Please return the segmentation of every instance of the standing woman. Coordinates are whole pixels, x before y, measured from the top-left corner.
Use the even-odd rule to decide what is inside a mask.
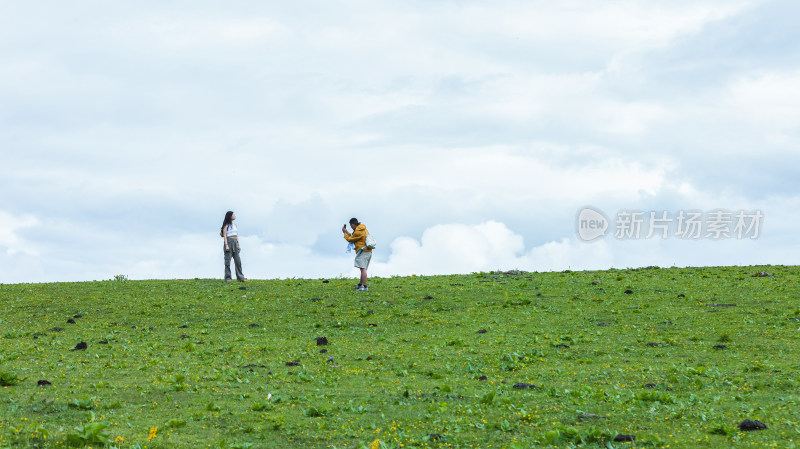
[[[230,266],[231,256],[235,262],[236,277],[239,282],[247,282],[247,279],[243,275],[240,257],[239,255],[240,251],[237,226],[233,222],[236,218],[234,211],[228,211],[225,216],[224,221],[222,225],[220,234],[224,241],[225,280],[227,283],[232,281]]]

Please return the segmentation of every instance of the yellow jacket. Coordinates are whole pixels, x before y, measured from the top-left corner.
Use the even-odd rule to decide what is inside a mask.
[[[357,254],[362,247],[365,252],[372,252],[373,249],[365,248],[366,244],[365,241],[368,234],[367,227],[363,224],[359,224],[355,229],[353,233],[344,233],[344,239],[355,244],[355,250]]]

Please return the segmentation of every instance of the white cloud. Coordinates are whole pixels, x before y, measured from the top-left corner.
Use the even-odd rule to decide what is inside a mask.
[[[4,249],[7,256],[15,256],[21,254],[29,256],[37,256],[39,252],[34,244],[28,239],[21,237],[19,231],[37,226],[40,222],[35,216],[29,215],[15,216],[7,212],[0,211],[0,248]]]
[[[650,45],[663,43],[678,35],[697,30],[710,21],[719,20],[739,12],[751,2],[718,2],[714,3],[678,2],[667,4],[656,4],[633,1],[595,3],[573,2],[515,2],[521,9],[515,14],[508,14],[502,8],[488,7],[474,8],[475,16],[489,17],[496,20],[476,20],[472,22],[493,27],[499,23],[501,29],[512,35],[531,36],[535,38],[548,40],[556,36],[574,36],[580,41],[598,39],[634,46]]]
[[[221,52],[245,48],[252,48],[258,45],[269,44],[281,44],[288,36],[290,32],[283,23],[264,17],[230,17],[222,14],[213,16],[209,15],[183,17],[156,15],[145,17],[135,17],[135,21],[130,21],[114,33],[120,40],[127,41],[129,46],[140,47],[143,43],[128,40],[133,36],[143,37],[149,41],[149,47],[176,53],[189,51],[200,52]]]
[[[384,243],[376,255],[376,270],[411,272],[510,268],[547,269],[739,259],[712,258],[724,246],[682,245],[673,242],[621,245],[611,240],[588,246],[574,239],[571,220],[579,207],[668,209],[696,206],[766,209],[797,199],[798,68],[790,63],[800,41],[786,19],[774,45],[759,30],[771,30],[782,4],[772,2],[709,0],[662,3],[627,0],[554,2],[503,0],[488,5],[477,2],[356,2],[243,2],[222,6],[202,1],[187,9],[166,3],[81,5],[52,4],[46,10],[25,1],[0,5],[1,17],[15,17],[0,29],[0,133],[10,163],[0,165],[0,190],[8,217],[28,217],[0,229],[0,245],[9,256],[0,264],[0,279],[81,280],[124,274],[134,277],[217,277],[222,270],[215,230],[225,210],[236,209],[245,231],[245,272],[253,277],[334,275],[351,270],[336,231],[351,214],[363,217]],[[796,260],[768,237],[755,243],[753,260]],[[796,216],[771,211],[767,220],[785,235]],[[92,234],[102,250],[78,244],[75,235]],[[153,226],[169,228],[170,238],[152,237]],[[772,58],[756,56],[770,43]]]
[[[760,73],[741,78],[730,86],[730,96],[728,102],[729,107],[741,115],[742,121],[773,132],[797,132],[800,128],[800,115],[796,112],[800,110],[800,69],[789,71]]]
[[[386,262],[375,263],[372,272],[383,276],[396,275],[465,273],[485,271],[520,269],[530,271],[549,271],[553,270],[610,268],[613,264],[613,259],[609,246],[604,242],[583,245],[574,238],[565,238],[526,250],[522,236],[515,233],[504,224],[493,220],[476,225],[455,224],[437,225],[424,231],[419,241],[409,237],[399,237],[390,244],[391,254]]]
[[[514,234],[502,223],[491,221],[475,226],[469,226],[457,224],[435,226],[426,230],[422,235],[420,243],[409,237],[397,238],[391,245],[391,256],[386,264],[377,264],[377,273],[392,274],[437,273],[482,271],[490,267],[500,267],[513,261],[524,248],[522,237]]]

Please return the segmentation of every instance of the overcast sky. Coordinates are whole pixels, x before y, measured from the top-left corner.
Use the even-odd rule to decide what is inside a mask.
[[[378,239],[371,275],[434,274],[516,269],[541,271],[663,266],[800,264],[800,177],[800,3],[792,0],[590,1],[229,1],[196,1],[0,1],[0,283],[102,280],[122,274],[132,279],[223,278],[223,255],[219,229],[226,210],[237,212],[245,275],[250,278],[355,276],[340,228],[351,217],[358,217]],[[586,242],[577,217],[588,207],[608,225],[605,234]],[[700,213],[701,238],[680,234],[679,215],[686,210]],[[726,212],[727,234],[709,233],[717,209]],[[629,210],[643,213],[639,238],[624,223]],[[646,239],[652,211],[670,228]],[[737,214],[758,223],[736,236]]]

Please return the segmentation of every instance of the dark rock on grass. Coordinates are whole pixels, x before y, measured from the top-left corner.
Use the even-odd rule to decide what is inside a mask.
[[[481,329],[476,332],[476,333],[480,334],[484,334],[488,332],[487,331],[486,329]]]
[[[685,298],[686,296],[685,294],[681,293],[682,294],[678,294],[677,297],[680,298]]]
[[[432,434],[428,434],[428,437],[430,441],[437,441],[442,439],[443,438],[441,434],[433,433]]]
[[[666,346],[666,344],[662,343],[654,342],[650,342],[646,344],[646,346],[651,347],[659,347]]]
[[[300,364],[299,360],[294,360],[296,361],[287,362],[286,361],[285,366],[300,366]]]
[[[727,346],[723,344],[719,344],[712,347],[715,349],[720,350],[727,349]]]
[[[521,389],[519,390],[526,389],[535,389],[536,387],[535,385],[528,383],[518,383],[512,386],[514,387],[511,388],[517,389]]]
[[[74,324],[76,323],[74,319],[70,318],[66,321],[69,324]]]
[[[371,327],[377,327],[379,326],[375,323],[368,323],[368,326]]]
[[[256,323],[252,323],[247,327],[254,328],[260,327],[260,325]]]
[[[613,441],[616,442],[631,442],[635,441],[635,435],[618,434],[614,439]]]
[[[624,293],[627,294],[632,294],[633,292],[632,290],[628,289],[629,290],[625,290]]]
[[[579,415],[578,415],[577,419],[579,420],[596,419],[609,419],[605,416],[599,415],[596,414],[584,413]]]
[[[563,344],[558,344],[554,346],[557,348],[568,349],[571,347],[569,345]]]
[[[478,380],[483,381],[489,380],[488,379],[488,377],[484,375],[483,375],[479,377]]]
[[[427,296],[426,296],[422,299],[429,300],[431,300],[435,298],[429,295]]]
[[[177,328],[182,329],[188,328],[188,325],[182,325]]]
[[[109,343],[107,340],[102,340],[97,343],[102,344],[104,344],[105,345]]]
[[[58,327],[54,327],[50,329],[50,331],[57,332],[58,332],[64,331],[64,328]]]
[[[182,339],[190,338],[189,337],[189,336],[185,334],[183,334],[179,337]]]
[[[80,342],[70,351],[82,350],[86,350],[87,348],[88,347],[86,342]]]
[[[367,356],[365,360],[370,361],[374,359],[370,356]]]
[[[316,345],[319,346],[323,346],[328,345],[328,341],[326,337],[322,336],[323,337],[317,337],[316,340]]]
[[[599,280],[593,280],[591,283],[591,285],[597,285],[601,284],[601,281]]]
[[[762,421],[754,420],[747,419],[738,425],[738,428],[743,431],[747,431],[764,430],[768,428]]]
[[[39,380],[37,383],[37,385],[41,387],[45,387],[53,384],[47,380]]]
[[[253,368],[267,368],[267,367],[263,365],[253,364],[250,364],[243,366],[242,369],[249,369],[251,373],[252,371],[253,373]]]
[[[310,298],[311,302],[318,302],[323,300],[320,298]]]
[[[77,314],[72,317],[74,318],[82,318],[83,316],[83,314]]]
[[[324,354],[328,352],[328,350],[324,348],[319,351],[321,352],[319,353]]]
[[[773,275],[769,273],[762,271],[752,275],[752,277],[773,277]]]
[[[602,327],[612,326],[608,323],[602,322],[600,323],[598,323],[597,326]]]
[[[238,287],[239,290],[247,290],[247,287],[241,286],[243,287]]]
[[[656,384],[652,383],[648,383],[644,385],[646,388],[656,388]]]
[[[321,283],[326,283],[326,284],[330,282],[330,281],[326,279],[321,281],[323,282]]]

